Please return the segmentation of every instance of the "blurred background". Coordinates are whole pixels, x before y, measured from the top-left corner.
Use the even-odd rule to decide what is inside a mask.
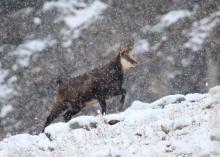
[[[67,79],[82,74],[109,61],[115,54],[120,45],[132,37],[135,41],[134,53],[139,62],[138,66],[128,71],[125,75],[124,87],[127,91],[125,109],[135,100],[151,102],[163,96],[172,94],[201,93],[205,92],[211,87],[218,85],[220,81],[220,0],[214,0],[104,0],[60,0],[56,1],[38,0],[0,0],[0,140],[7,135],[26,132],[35,134],[42,130],[43,125],[52,107],[53,97],[57,89],[56,78]],[[120,100],[116,97],[108,101],[108,113],[115,112],[115,104]],[[100,106],[96,108],[83,110],[80,114],[96,115]]]

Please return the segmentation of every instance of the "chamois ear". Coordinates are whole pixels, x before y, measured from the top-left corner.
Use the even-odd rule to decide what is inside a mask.
[[[132,39],[130,39],[128,43],[126,45],[126,51],[130,52],[133,48],[134,44],[134,40]]]
[[[120,54],[118,55],[123,55],[125,53],[129,53],[133,48],[134,44],[134,40],[132,39],[128,41],[125,45],[120,47],[118,53]]]

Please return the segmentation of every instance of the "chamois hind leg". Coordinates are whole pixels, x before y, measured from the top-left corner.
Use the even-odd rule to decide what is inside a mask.
[[[102,109],[102,116],[105,112],[106,115],[106,103],[105,99],[101,98],[99,98],[98,101]]]
[[[73,105],[64,113],[63,117],[65,122],[69,121],[73,115],[78,114],[76,113],[80,112],[81,108],[77,105]]]

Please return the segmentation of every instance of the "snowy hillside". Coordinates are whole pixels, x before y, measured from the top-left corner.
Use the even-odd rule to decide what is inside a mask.
[[[67,79],[71,77],[75,77],[107,62],[114,56],[120,46],[129,39],[133,38],[135,42],[133,52],[138,61],[138,66],[130,70],[125,74],[123,86],[126,90],[125,108],[129,107],[135,99],[145,102],[152,102],[166,95],[193,93],[206,93],[210,88],[220,84],[220,1],[206,0],[112,0],[0,0],[0,123],[0,141],[8,134],[28,133],[37,134],[41,131],[42,126],[51,109],[53,102],[53,97],[57,90],[56,78]],[[114,98],[107,101],[109,114],[115,112],[114,105],[118,99]],[[86,109],[78,114],[85,115],[96,114],[95,110]]]
[[[0,144],[0,157],[14,157],[35,156],[37,157],[48,156],[83,157],[105,157],[109,156],[126,157],[132,156],[141,157],[164,157],[168,156],[183,157],[191,157],[220,156],[220,85],[211,89],[208,93],[202,94],[172,95],[164,97],[150,104],[138,101],[134,101],[130,107],[123,112],[115,114],[92,116],[81,116],[73,119],[68,123],[64,123],[60,122],[47,127],[44,133],[37,136],[26,134],[21,134],[5,138]]]

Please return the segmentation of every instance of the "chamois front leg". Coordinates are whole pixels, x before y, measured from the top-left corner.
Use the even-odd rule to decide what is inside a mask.
[[[77,105],[73,104],[75,105],[73,105],[64,113],[63,117],[65,122],[67,122],[71,119],[73,115],[78,114],[76,113],[80,112],[81,108]]]
[[[120,92],[121,94],[121,98],[120,102],[117,106],[117,111],[122,111],[124,102],[125,101],[126,91],[125,89],[121,88]]]
[[[42,131],[43,133],[45,129],[55,118],[57,118],[59,114],[63,111],[62,104],[57,104],[59,105],[54,105],[50,114],[47,118]]]
[[[101,98],[99,99],[98,100],[98,101],[102,109],[102,116],[105,112],[106,115],[106,103],[105,99]]]
[[[124,103],[126,94],[126,90],[122,88],[121,91],[121,99],[120,101],[123,105]]]

